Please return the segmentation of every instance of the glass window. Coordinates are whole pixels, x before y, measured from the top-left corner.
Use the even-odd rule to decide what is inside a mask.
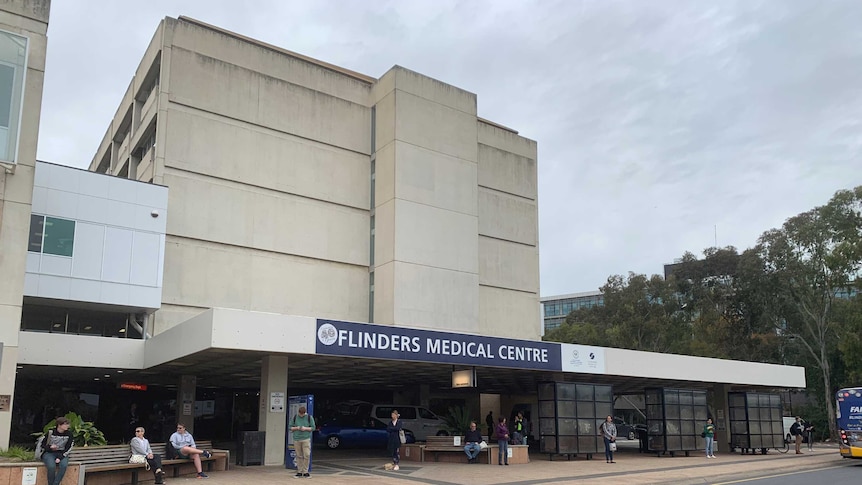
[[[44,229],[44,216],[31,214],[30,229],[28,251],[33,252],[41,253]]]
[[[12,163],[17,163],[17,147],[21,110],[24,88],[24,77],[26,70],[26,61],[28,42],[27,38],[7,32],[0,31],[0,161]]]
[[[43,253],[48,254],[71,257],[73,252],[73,247],[75,227],[75,222],[68,220],[49,217],[45,217],[44,230]]]
[[[419,413],[419,417],[423,419],[438,419],[436,415],[431,412],[431,411],[424,408],[419,408],[418,411]]]

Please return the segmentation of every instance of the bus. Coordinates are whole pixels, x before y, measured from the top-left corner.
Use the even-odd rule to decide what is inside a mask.
[[[839,433],[839,450],[841,455],[846,458],[862,458],[862,387],[848,388],[839,390],[836,394],[836,411],[837,425]]]

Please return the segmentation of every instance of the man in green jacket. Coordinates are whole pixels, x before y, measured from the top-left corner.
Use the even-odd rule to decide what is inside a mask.
[[[298,409],[298,413],[291,420],[289,429],[293,432],[293,438],[296,456],[297,473],[294,478],[310,478],[309,469],[309,461],[311,450],[311,436],[315,426],[314,418],[307,414],[306,406],[302,406]]]

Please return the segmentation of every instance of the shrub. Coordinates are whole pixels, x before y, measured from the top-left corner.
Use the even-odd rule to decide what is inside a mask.
[[[107,442],[103,433],[95,427],[93,422],[84,421],[82,417],[72,411],[64,416],[69,420],[70,425],[69,429],[73,437],[73,445],[81,447],[106,445]],[[47,433],[47,431],[56,427],[56,420],[52,420],[44,427],[42,432],[32,434],[37,438]]]

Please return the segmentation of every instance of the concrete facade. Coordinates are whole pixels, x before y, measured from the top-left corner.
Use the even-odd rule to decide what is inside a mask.
[[[162,308],[154,315],[157,334],[210,307],[219,307],[533,339],[539,339],[536,143],[476,116],[476,95],[397,66],[377,80],[192,20],[166,18],[159,26],[89,169],[170,187]]]
[[[0,410],[0,444],[8,443],[18,358],[18,337],[21,318],[31,205],[36,161],[36,152],[47,46],[47,34],[50,0],[10,0],[0,3],[0,30],[27,38],[26,69],[24,76],[23,96],[17,141],[17,153],[13,164],[0,163],[0,276],[0,341],[3,345],[0,367],[0,396],[9,396],[9,409]],[[18,113],[12,113],[17,119]]]

